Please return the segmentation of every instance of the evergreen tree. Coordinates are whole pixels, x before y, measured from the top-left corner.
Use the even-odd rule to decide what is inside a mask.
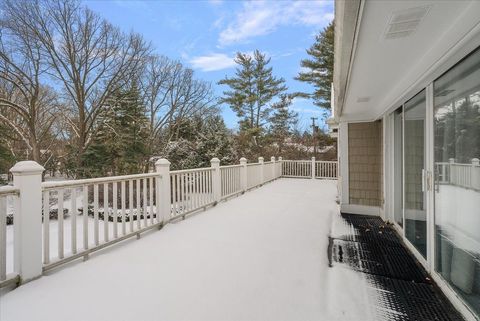
[[[289,110],[293,100],[293,97],[289,95],[282,95],[280,100],[272,105],[274,111],[273,115],[270,120],[271,124],[270,130],[273,139],[279,147],[279,153],[283,150],[284,141],[291,133],[293,129],[298,122],[298,113]]]
[[[282,95],[280,100],[272,105],[274,111],[273,115],[270,120],[271,124],[271,132],[275,135],[287,136],[292,131],[293,127],[297,124],[298,120],[298,113],[289,110],[289,108],[292,104],[293,98],[288,95]]]
[[[165,149],[164,155],[172,164],[172,169],[180,169],[206,167],[210,166],[210,160],[214,157],[219,158],[223,164],[232,164],[237,158],[235,145],[230,132],[227,128],[222,118],[218,114],[204,119],[199,116],[183,120],[176,132],[177,134],[176,139],[170,142]]]
[[[119,89],[115,91],[108,101],[109,106],[102,115],[98,117],[98,127],[97,134],[87,149],[84,156],[84,176],[91,176],[127,174],[137,173],[146,169],[149,154],[147,144],[148,134],[148,121],[144,107],[140,98],[139,90],[134,82],[129,89],[124,91]]]
[[[222,79],[218,84],[230,86],[230,90],[223,92],[223,97],[219,102],[228,104],[240,119],[240,129],[243,131],[250,131],[254,134],[258,135],[269,120],[272,109],[269,105],[273,98],[287,90],[284,79],[275,77],[272,72],[272,68],[267,66],[270,62],[270,58],[266,58],[266,55],[255,49],[253,56],[248,54],[238,53],[234,61],[239,65],[236,70],[235,77]]]
[[[330,109],[331,107],[331,85],[333,81],[334,53],[334,22],[332,21],[329,25],[320,32],[316,37],[315,42],[307,51],[311,58],[301,60],[301,65],[306,71],[300,72],[295,79],[304,82],[306,82],[313,85],[315,89],[313,93],[303,93],[303,95],[313,99],[315,105],[323,108]]]

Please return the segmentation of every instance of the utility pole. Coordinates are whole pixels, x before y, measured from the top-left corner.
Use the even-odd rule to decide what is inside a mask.
[[[316,157],[316,139],[317,129],[318,129],[316,125],[315,126],[315,121],[319,118],[315,117],[311,117],[312,123],[312,133],[313,145],[313,149],[314,157]]]

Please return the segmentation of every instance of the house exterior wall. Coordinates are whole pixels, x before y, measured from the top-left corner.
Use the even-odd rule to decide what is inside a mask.
[[[374,121],[376,122],[352,123],[348,123],[348,163],[349,173],[348,177],[349,187],[349,204],[354,205],[381,207],[383,202],[382,181],[383,181],[382,172],[382,160],[383,156],[382,149],[382,121]]]

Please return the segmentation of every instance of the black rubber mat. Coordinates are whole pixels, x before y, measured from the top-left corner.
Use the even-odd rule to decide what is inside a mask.
[[[347,235],[331,240],[331,261],[346,265],[355,270],[366,274],[367,279],[371,287],[369,291],[371,296],[375,298],[376,304],[374,308],[376,319],[383,320],[397,320],[440,321],[463,320],[460,314],[456,311],[448,300],[430,279],[425,271],[405,247],[393,228],[377,217],[365,216],[350,214],[342,214],[343,218],[355,228],[357,235]]]

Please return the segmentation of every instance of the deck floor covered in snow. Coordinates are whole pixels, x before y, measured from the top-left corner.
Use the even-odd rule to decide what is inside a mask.
[[[362,273],[340,266],[329,267],[327,251],[329,235],[336,221],[341,219],[335,199],[337,189],[335,181],[300,179],[280,179],[176,223],[169,224],[161,230],[146,234],[139,240],[126,241],[94,255],[86,262],[74,262],[5,294],[0,297],[0,320],[184,320],[371,320],[367,281]]]

